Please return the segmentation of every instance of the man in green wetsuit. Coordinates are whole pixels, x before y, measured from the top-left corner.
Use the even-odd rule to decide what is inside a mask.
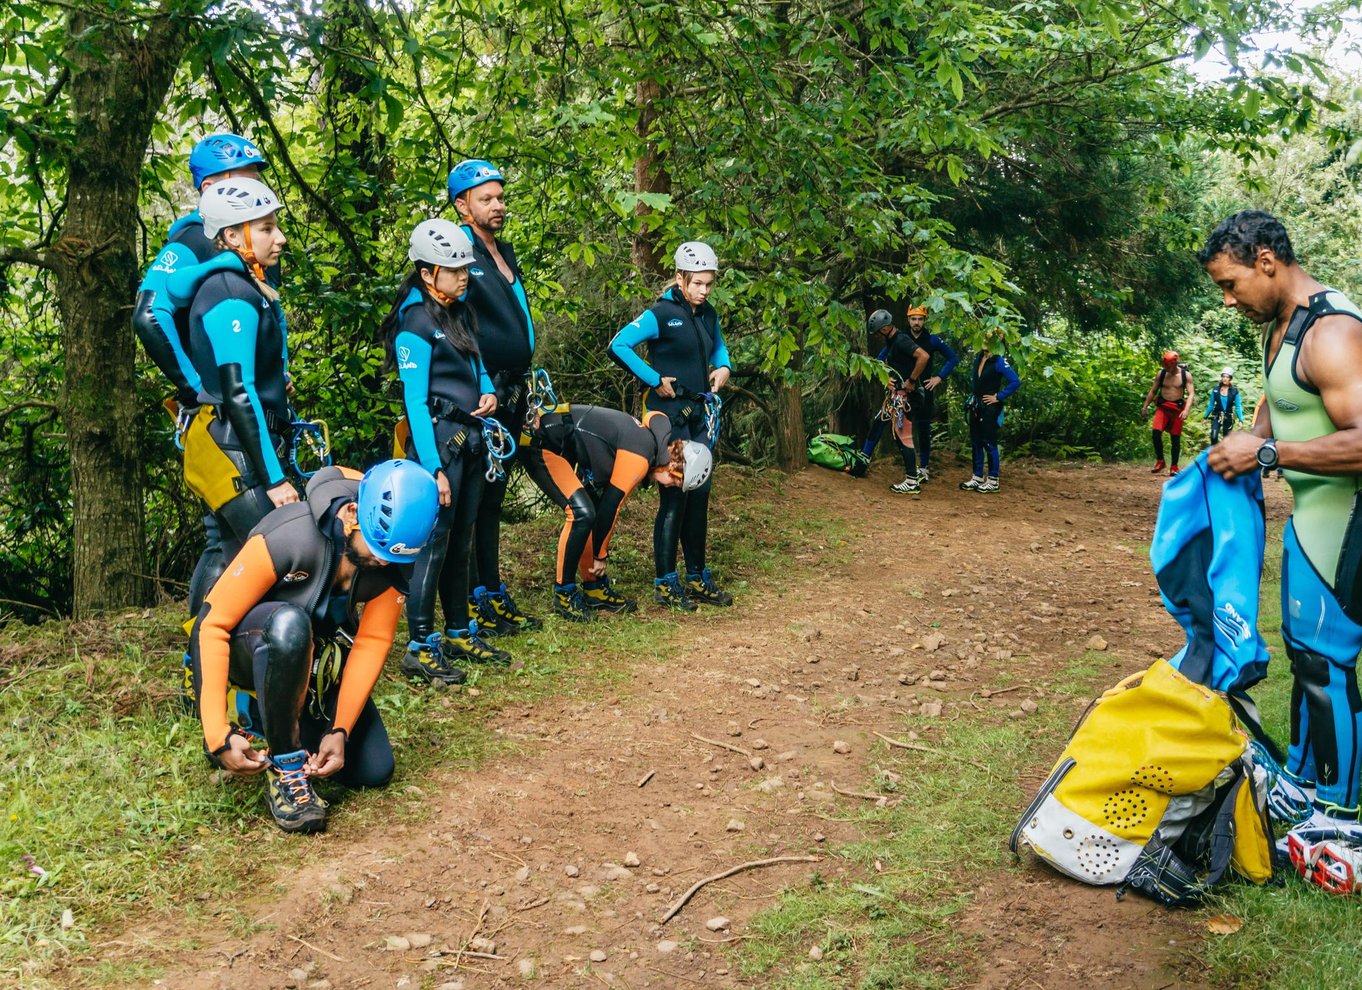
[[[1331,889],[1362,889],[1362,827],[1359,823],[1359,779],[1362,772],[1362,708],[1355,668],[1362,640],[1362,513],[1354,513],[1362,482],[1362,314],[1346,297],[1316,281],[1297,263],[1287,232],[1279,221],[1262,211],[1243,211],[1221,222],[1197,257],[1223,293],[1223,301],[1265,329],[1265,404],[1251,431],[1231,433],[1209,451],[1209,466],[1228,478],[1263,469],[1283,468],[1294,497],[1294,509],[1285,527],[1282,572],[1282,632],[1293,675],[1291,748],[1278,780],[1302,794],[1300,812],[1288,840],[1293,862],[1304,876]],[[1358,870],[1338,864],[1356,853]]]

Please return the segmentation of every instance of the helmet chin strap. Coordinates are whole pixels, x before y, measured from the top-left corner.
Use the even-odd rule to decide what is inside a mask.
[[[432,271],[431,280],[427,287],[429,294],[440,304],[445,307],[449,307],[457,299],[444,293],[437,288],[435,284],[441,269],[439,265],[435,265]]]
[[[251,268],[257,280],[262,282],[266,281],[264,269],[257,260],[253,247],[249,221],[242,226],[244,242],[243,248],[239,253]]]

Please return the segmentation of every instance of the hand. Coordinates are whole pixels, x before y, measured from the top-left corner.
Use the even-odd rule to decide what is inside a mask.
[[[1147,417],[1149,408],[1147,404],[1142,406],[1141,413],[1141,418],[1143,419]]]
[[[342,769],[345,763],[345,751],[346,733],[336,731],[324,735],[319,744],[317,753],[310,756],[305,765],[306,776],[322,778],[330,776]]]
[[[292,396],[296,393],[296,388],[291,378],[292,377],[287,377],[285,383],[286,395]]]
[[[659,385],[655,387],[654,391],[661,397],[670,399],[676,397],[676,393],[673,386],[676,380],[675,377],[663,377]]]
[[[1247,474],[1259,469],[1256,457],[1257,452],[1264,442],[1263,438],[1248,432],[1231,432],[1210,450],[1208,457],[1208,465],[1215,471],[1228,479]]]
[[[491,415],[496,411],[498,403],[496,393],[487,393],[480,396],[480,400],[478,405],[473,411],[472,415],[478,417],[486,417]]]
[[[925,389],[930,392],[935,391],[937,387],[941,384],[942,380],[940,376],[931,376],[924,384]]]
[[[607,567],[607,561],[604,559],[596,558],[588,569],[588,572],[593,580],[598,580],[605,574]]]
[[[1180,421],[1184,421],[1189,413],[1189,408],[1183,408],[1180,413],[1178,417]]]
[[[435,479],[437,485],[438,499],[441,506],[448,507],[452,502],[452,493],[449,481],[444,471],[442,470],[436,472]]]
[[[253,748],[248,738],[233,732],[227,740],[228,748],[215,756],[224,770],[240,775],[253,775],[267,768],[268,760]]]
[[[300,501],[299,495],[293,485],[289,481],[285,481],[267,490],[267,495],[275,508]]]
[[[712,370],[709,376],[709,381],[711,392],[718,392],[726,385],[730,378],[731,373],[729,367],[722,367]]]
[[[999,401],[996,394],[982,395],[982,402],[986,405],[993,405],[998,404]]]

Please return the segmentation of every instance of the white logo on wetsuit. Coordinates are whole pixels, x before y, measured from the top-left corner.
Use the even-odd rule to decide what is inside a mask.
[[[475,276],[480,278],[484,276],[484,270],[478,267],[474,266],[469,269],[470,273]]]
[[[417,364],[410,360],[410,350],[407,346],[398,347],[399,368],[402,370],[416,370]]]
[[[1296,404],[1284,398],[1276,398],[1273,404],[1284,411],[1297,411],[1301,408]]]
[[[674,328],[683,326],[683,322],[680,318],[675,318],[668,321],[667,325]]]
[[[174,272],[179,259],[177,253],[172,250],[166,250],[157,261],[152,270],[170,274]]]
[[[1214,620],[1216,627],[1232,641],[1238,643],[1245,641],[1251,636],[1251,627],[1245,618],[1241,616],[1231,603],[1227,602],[1217,607],[1214,613]]]

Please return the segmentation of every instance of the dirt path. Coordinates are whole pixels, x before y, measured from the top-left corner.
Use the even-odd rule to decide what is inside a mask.
[[[804,556],[783,591],[757,591],[730,612],[687,621],[694,638],[684,659],[642,667],[605,702],[552,701],[496,715],[494,729],[524,748],[473,773],[448,772],[420,788],[438,809],[427,824],[376,823],[360,837],[333,842],[334,858],[242,909],[268,926],[247,937],[226,937],[173,967],[161,986],[209,990],[299,987],[485,988],[522,985],[531,965],[541,987],[755,987],[730,968],[724,942],[742,936],[748,918],[814,869],[829,877],[850,868],[834,857],[749,872],[702,890],[669,925],[657,924],[666,906],[699,877],[764,856],[811,855],[861,837],[855,828],[803,813],[839,800],[827,787],[864,789],[872,729],[894,734],[925,699],[944,701],[943,714],[1006,720],[1024,693],[1003,695],[982,712],[965,706],[973,692],[997,686],[1002,669],[1033,685],[1055,676],[1096,634],[1108,641],[1113,675],[1149,663],[1152,648],[1172,652],[1178,631],[1159,607],[1145,549],[1156,509],[1156,485],[1142,469],[1113,467],[1010,467],[1002,495],[960,493],[949,475],[932,482],[916,501],[887,492],[888,475],[860,482],[812,469],[787,484],[788,498],[849,521],[851,549]],[[1192,921],[1133,897],[1118,905],[1110,891],[1080,887],[1035,866],[1011,871],[986,854],[980,883],[958,924],[978,939],[982,952],[956,969],[960,987],[1161,988],[1201,986],[1187,952]],[[923,612],[940,622],[947,643],[934,653],[921,650]],[[899,682],[934,668],[947,671],[944,691]],[[483,956],[429,958],[433,949],[456,950],[473,934]],[[692,736],[743,748],[766,764],[754,772],[746,756]],[[144,927],[121,942],[144,946],[157,933]],[[721,913],[731,920],[724,931],[708,931],[706,921]],[[833,752],[837,738],[851,742],[849,755]],[[1032,767],[1028,790],[1049,768]],[[394,804],[417,797],[396,787]]]

